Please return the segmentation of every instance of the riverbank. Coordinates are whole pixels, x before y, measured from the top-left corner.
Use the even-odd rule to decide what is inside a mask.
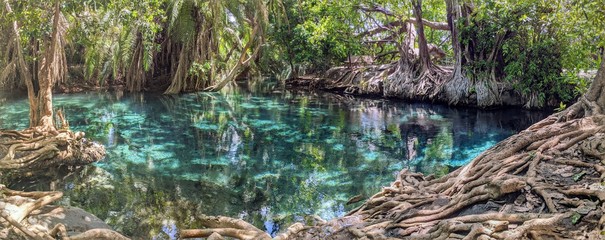
[[[19,191],[10,189],[0,183],[0,238],[7,239],[52,239],[58,238],[81,239],[101,238],[112,239],[125,239],[122,235],[110,229],[108,225],[94,215],[76,207],[65,207],[48,205],[62,198],[63,193],[55,190],[55,183],[65,176],[61,171],[73,172],[80,167],[103,159],[105,155],[105,146],[86,140],[82,132],[72,132],[66,129],[68,125],[63,121],[58,130],[43,131],[38,128],[32,128],[22,131],[0,130],[0,156],[4,156],[0,162],[0,182],[27,185],[24,180],[31,177],[52,179],[49,187],[54,191]]]
[[[462,82],[455,82],[447,76],[445,81],[434,81],[428,77],[405,81],[399,87],[393,87],[392,77],[397,74],[396,64],[385,64],[383,65],[353,66],[344,66],[334,67],[323,73],[303,75],[288,79],[285,84],[289,88],[300,88],[310,90],[318,90],[356,96],[378,98],[392,98],[415,102],[422,102],[441,103],[451,105],[467,107],[492,108],[510,107],[532,109],[546,109],[550,110],[560,107],[561,100],[554,96],[546,96],[542,102],[536,97],[536,93],[525,95],[514,89],[513,84],[506,82],[475,82],[468,79],[462,79]],[[583,72],[579,77],[588,79],[594,77],[595,72]],[[403,79],[407,76],[399,76]]]
[[[327,221],[321,221],[311,226],[293,225],[285,235],[289,239],[378,239],[395,238],[432,239],[602,239],[604,226],[605,189],[602,185],[605,174],[603,163],[605,152],[600,146],[605,142],[605,136],[602,132],[605,118],[601,115],[562,122],[556,122],[561,115],[555,115],[531,126],[526,130],[498,144],[475,159],[464,167],[441,178],[434,177],[402,170],[392,184],[368,199],[363,205],[342,217]],[[560,135],[571,137],[561,139]]]

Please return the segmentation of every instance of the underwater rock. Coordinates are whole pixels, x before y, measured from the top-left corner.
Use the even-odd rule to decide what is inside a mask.
[[[50,231],[56,224],[62,224],[66,226],[68,234],[71,236],[93,229],[111,229],[111,227],[94,215],[83,210],[77,207],[61,206],[56,206],[50,205],[41,209],[39,214],[36,214],[29,217],[28,222],[31,224],[44,231]]]

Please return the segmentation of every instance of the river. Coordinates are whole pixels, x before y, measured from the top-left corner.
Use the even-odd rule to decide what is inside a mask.
[[[80,207],[96,215],[124,234],[137,238],[169,239],[174,237],[175,229],[198,227],[194,218],[200,214],[229,216],[244,219],[273,235],[296,221],[311,221],[313,214],[325,219],[341,216],[359,204],[345,205],[348,199],[357,195],[370,196],[394,180],[394,175],[403,168],[428,174],[442,175],[467,163],[485,149],[547,116],[547,112],[516,110],[482,110],[377,99],[360,99],[326,93],[283,90],[275,84],[257,90],[247,86],[228,89],[219,93],[195,93],[172,96],[151,93],[131,94],[116,91],[54,95],[55,109],[63,109],[72,129],[85,132],[87,137],[106,145],[106,159],[49,183],[49,179],[30,179],[10,184],[14,188],[33,190],[47,190],[51,186],[66,193],[60,203]],[[21,129],[28,126],[28,107],[25,97],[12,94],[0,93],[0,128]]]

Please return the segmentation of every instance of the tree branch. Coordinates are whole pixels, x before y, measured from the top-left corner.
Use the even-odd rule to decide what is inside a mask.
[[[450,31],[450,29],[447,22],[435,22],[424,19],[422,19],[422,21],[423,25],[431,28],[435,30],[439,30]],[[410,18],[404,21],[411,23],[418,25],[418,22],[416,18]]]

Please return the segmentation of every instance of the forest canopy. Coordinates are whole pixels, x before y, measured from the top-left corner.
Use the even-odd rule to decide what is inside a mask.
[[[406,43],[424,62],[445,66],[448,74],[460,64],[462,74],[472,82],[507,82],[530,100],[528,106],[543,106],[549,97],[565,103],[573,102],[590,84],[582,74],[597,68],[605,41],[603,37],[605,6],[598,1],[580,0],[532,1],[492,0],[427,0],[423,1],[363,0],[156,0],[128,1],[119,0],[85,1],[60,0],[60,21],[64,34],[61,41],[67,76],[56,84],[61,90],[70,85],[103,86],[122,85],[129,91],[159,90],[171,93],[218,90],[233,80],[261,75],[285,78],[304,74],[324,71],[331,67],[358,61],[374,64],[384,64],[411,57],[402,52]],[[26,67],[34,74],[40,67],[44,40],[50,37],[53,14],[53,2],[4,0],[1,39],[11,40],[13,29],[17,29],[19,46]],[[5,88],[25,88],[22,74],[17,74],[14,54],[10,50],[0,52],[1,82]],[[3,49],[8,48],[15,41],[2,41]],[[474,87],[468,87],[467,94],[474,94]]]

